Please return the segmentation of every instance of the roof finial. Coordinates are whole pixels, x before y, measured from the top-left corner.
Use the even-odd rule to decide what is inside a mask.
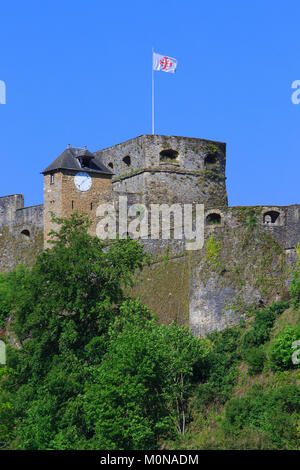
[[[68,144],[68,148],[71,148],[71,146],[72,145]]]

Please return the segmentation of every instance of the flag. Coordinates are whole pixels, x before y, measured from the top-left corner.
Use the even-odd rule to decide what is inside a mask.
[[[173,58],[161,55],[154,52],[153,53],[153,70],[156,71],[162,71],[166,72],[175,73],[177,65],[177,60]]]

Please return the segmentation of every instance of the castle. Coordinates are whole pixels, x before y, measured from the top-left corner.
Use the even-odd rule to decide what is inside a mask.
[[[92,153],[86,148],[76,148],[69,146],[42,173],[44,177],[44,204],[25,208],[23,194],[0,197],[0,270],[7,272],[21,262],[31,265],[35,257],[47,244],[48,234],[53,225],[50,215],[52,211],[57,217],[67,217],[76,210],[88,214],[92,220],[91,233],[96,234],[97,208],[101,203],[114,203],[117,207],[119,195],[126,195],[130,204],[181,204],[202,203],[205,208],[205,239],[210,240],[216,253],[211,258],[205,247],[197,252],[186,253],[183,240],[143,240],[144,247],[154,255],[155,262],[138,280],[134,291],[164,322],[175,320],[180,323],[189,324],[195,335],[204,335],[212,331],[237,323],[249,307],[260,305],[285,296],[296,254],[295,248],[300,238],[300,205],[278,206],[228,207],[225,172],[226,162],[226,143],[193,138],[155,135],[143,135],[112,147]]]

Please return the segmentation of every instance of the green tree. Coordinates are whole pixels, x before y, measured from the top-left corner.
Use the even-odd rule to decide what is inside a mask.
[[[8,349],[8,364],[14,371],[14,377],[4,385],[4,389],[14,391],[12,405],[16,421],[14,447],[24,449],[42,449],[59,447],[64,448],[76,448],[89,437],[82,414],[82,396],[87,378],[85,373],[87,364],[99,364],[107,348],[108,332],[111,324],[120,314],[120,308],[126,299],[125,290],[132,282],[134,272],[145,264],[150,257],[143,252],[142,246],[135,241],[130,239],[113,241],[108,244],[88,234],[89,220],[84,216],[75,213],[68,219],[54,219],[60,229],[56,232],[52,232],[52,248],[46,250],[37,257],[35,264],[31,270],[22,270],[22,276],[12,274],[13,283],[16,294],[14,300],[7,296],[7,311],[14,311],[14,329],[22,346],[20,350]]]
[[[132,275],[135,270],[142,267],[148,259],[141,245],[134,240],[116,240],[107,246],[103,241],[88,234],[89,221],[85,216],[75,213],[68,219],[53,219],[60,227],[59,232],[52,232],[52,248],[44,251],[37,259],[36,263],[26,276],[22,294],[15,304],[15,331],[22,342],[29,337],[32,345],[37,339],[38,347],[34,347],[35,362],[39,361],[39,366],[44,369],[48,358],[64,350],[84,351],[84,347],[94,336],[106,334],[110,321],[119,313],[119,307],[125,298],[124,290],[132,281]]]
[[[86,384],[84,408],[88,430],[95,433],[89,445],[94,448],[107,449],[153,449],[157,447],[159,437],[179,433],[184,433],[189,418],[188,403],[193,387],[192,379],[196,368],[205,367],[205,362],[209,352],[209,345],[207,341],[194,338],[188,330],[175,324],[168,326],[158,325],[152,320],[141,320],[141,315],[136,315],[137,307],[129,303],[122,306],[123,324],[121,331],[118,318],[111,331],[111,337],[108,350],[101,365],[90,368],[91,379]],[[135,311],[134,316],[129,313]]]
[[[28,273],[28,269],[23,265],[19,265],[16,269],[8,273],[4,273],[0,272],[0,328],[3,328],[5,321],[13,311],[18,298],[22,295],[23,291],[23,283]]]
[[[14,412],[12,402],[12,395],[10,391],[5,386],[5,385],[9,378],[14,372],[6,366],[0,366],[0,449],[6,447],[11,439],[14,422]]]

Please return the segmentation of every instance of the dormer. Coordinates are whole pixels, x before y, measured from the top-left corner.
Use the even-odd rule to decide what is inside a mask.
[[[91,163],[94,156],[90,151],[89,152],[85,146],[84,148],[79,150],[75,158],[78,160],[79,164],[82,169],[87,169],[91,168]]]

